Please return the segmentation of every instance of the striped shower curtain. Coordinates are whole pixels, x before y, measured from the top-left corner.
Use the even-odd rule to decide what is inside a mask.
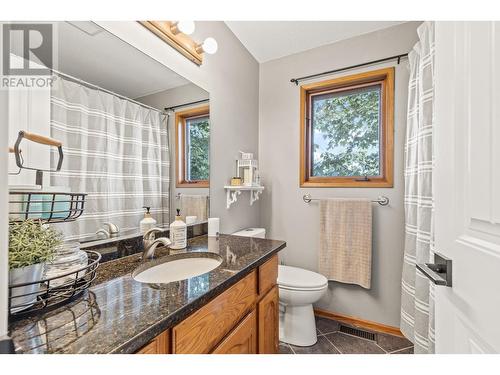
[[[410,71],[405,158],[405,244],[402,278],[401,331],[415,346],[415,353],[434,353],[434,324],[433,287],[425,276],[416,269],[416,263],[429,262],[433,256],[433,205],[432,182],[433,160],[434,94],[434,23],[425,21],[418,29],[419,40],[409,55]]]
[[[168,223],[169,213],[169,151],[167,139],[167,128],[161,113],[113,95],[58,77],[52,89],[51,102],[51,136],[63,142],[64,160],[61,172],[51,174],[51,184],[75,192],[88,193],[84,214],[74,222],[57,225],[64,231],[66,239],[74,239],[91,236],[106,222],[112,222],[120,227],[121,232],[131,229],[137,229],[144,214],[143,206],[150,206],[153,215],[159,224]],[[57,163],[57,154],[53,153],[51,163]]]

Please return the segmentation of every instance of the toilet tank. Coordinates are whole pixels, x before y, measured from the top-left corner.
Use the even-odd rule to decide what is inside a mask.
[[[265,238],[266,231],[265,228],[247,228],[240,231],[233,233],[233,235],[239,236],[252,237],[261,238]]]

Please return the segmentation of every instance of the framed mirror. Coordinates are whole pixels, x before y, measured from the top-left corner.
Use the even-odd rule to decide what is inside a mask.
[[[188,225],[206,221],[209,215],[210,203],[209,191],[210,175],[210,118],[209,93],[92,22],[56,22],[57,34],[57,67],[53,72],[53,83],[51,88],[18,91],[9,98],[9,146],[14,145],[20,130],[51,138],[61,142],[64,155],[61,169],[56,172],[44,172],[42,184],[35,184],[36,171],[23,169],[19,172],[13,155],[9,160],[9,190],[32,192],[77,192],[86,194],[84,213],[77,220],[58,224],[66,239],[86,242],[121,237],[132,237],[140,234],[140,223],[148,209],[157,226],[166,228],[174,220],[177,209]],[[58,162],[57,148],[25,141],[22,147],[24,164],[41,169],[52,169]],[[27,212],[31,218],[41,217],[40,211]],[[52,205],[63,212],[65,201]],[[22,49],[22,41],[13,41]]]

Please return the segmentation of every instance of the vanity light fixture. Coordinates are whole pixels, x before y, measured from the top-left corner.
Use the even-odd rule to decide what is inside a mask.
[[[172,22],[170,28],[173,34],[176,35],[180,33],[182,33],[187,35],[191,35],[195,30],[195,25],[194,21],[175,21],[177,22]]]
[[[216,40],[211,37],[206,38],[202,43],[196,43],[188,34],[194,33],[195,25],[193,21],[137,21],[142,25],[176,50],[197,65],[201,65],[203,60],[203,53],[214,54],[217,50],[218,46]]]
[[[198,44],[189,36],[184,33],[184,25],[181,26],[181,22],[163,21],[139,21],[139,23],[157,36],[191,61],[197,65],[201,65],[203,60],[203,54],[197,51],[196,48]],[[190,31],[188,27],[186,31]]]
[[[209,37],[205,39],[203,43],[199,44],[196,47],[196,52],[201,53],[205,52],[209,54],[215,54],[218,48],[218,46],[217,42],[214,38],[210,37]]]

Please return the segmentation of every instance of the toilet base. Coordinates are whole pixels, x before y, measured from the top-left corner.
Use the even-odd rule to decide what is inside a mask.
[[[295,306],[288,305],[284,306],[280,306],[279,337],[280,341],[297,346],[313,346],[317,341],[316,327],[312,303],[307,305]]]

